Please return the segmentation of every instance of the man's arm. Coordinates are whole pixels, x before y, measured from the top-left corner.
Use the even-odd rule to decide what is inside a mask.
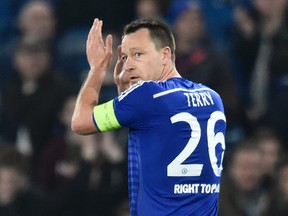
[[[93,120],[92,115],[94,106],[98,105],[100,91],[107,69],[112,57],[112,36],[108,35],[104,44],[102,33],[102,24],[103,24],[101,20],[95,19],[93,25],[90,30],[87,40],[86,45],[86,50],[88,62],[90,66],[90,70],[86,80],[83,85],[78,95],[71,123],[71,127],[73,131],[79,134],[89,134],[99,132],[95,126]]]

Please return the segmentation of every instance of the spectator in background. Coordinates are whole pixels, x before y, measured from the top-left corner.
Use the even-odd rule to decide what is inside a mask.
[[[0,66],[3,67],[3,75],[0,80],[4,83],[13,75],[15,75],[11,73],[13,55],[13,51],[18,40],[22,37],[36,37],[38,38],[52,47],[56,46],[56,27],[57,23],[56,18],[54,12],[53,6],[46,1],[42,0],[35,1],[36,0],[29,0],[23,1],[22,6],[20,9],[17,19],[15,19],[15,32],[5,43],[0,53]]]
[[[241,131],[242,131],[245,124],[245,116],[242,110],[242,105],[239,99],[239,95],[235,86],[235,82],[229,67],[228,60],[224,53],[219,50],[212,39],[207,34],[204,19],[200,5],[195,3],[196,4],[187,4],[179,14],[175,20],[173,27],[177,46],[176,53],[176,65],[184,78],[207,85],[217,91],[220,95],[222,97],[228,122],[229,122],[227,130],[227,144],[234,142],[243,137]],[[232,133],[235,134],[232,138]]]
[[[170,0],[136,0],[136,7],[135,12],[136,10],[136,15],[138,18],[149,17],[153,17],[161,19],[165,19],[167,14],[167,10],[169,6]]]
[[[72,115],[76,101],[76,96],[72,95],[65,100],[62,110],[59,115],[59,120],[63,126],[64,133],[61,133],[60,136],[56,136],[48,145],[41,157],[41,162],[39,167],[41,182],[47,192],[56,190],[62,187],[66,177],[70,178],[74,177],[75,171],[71,175],[65,174],[65,164],[72,162],[70,167],[74,166],[75,168],[68,170],[77,170],[78,163],[82,160],[89,162],[93,162],[98,157],[104,157],[109,163],[117,165],[118,164],[124,162],[125,154],[125,147],[123,147],[123,143],[125,140],[120,136],[123,134],[118,134],[117,140],[114,133],[109,133],[97,135],[81,136],[71,131],[70,126]],[[62,174],[61,171],[64,171]]]
[[[287,48],[288,50],[287,23],[287,0],[277,0],[273,1],[261,0],[254,0],[252,9],[249,10],[243,7],[236,8],[235,13],[236,28],[234,34],[233,50],[237,63],[238,73],[242,76],[244,81],[242,85],[243,91],[247,93],[243,98],[250,98],[247,101],[246,111],[252,126],[265,123],[272,126],[279,134],[286,144],[288,137],[286,130],[286,126],[288,122],[288,116],[286,111],[288,107],[288,96],[287,92],[288,86],[287,82],[288,70],[287,63],[288,57]]]
[[[230,158],[230,163],[227,167],[222,179],[221,185],[221,189],[219,197],[219,215],[224,216],[264,216],[267,212],[268,205],[270,204],[270,193],[269,189],[264,187],[263,183],[264,177],[262,169],[262,154],[259,148],[256,146],[254,141],[244,140],[233,149],[233,153]]]
[[[39,0],[29,0],[23,6],[19,14],[18,23],[17,22],[19,35],[21,38],[23,35],[36,37],[49,45],[52,49],[52,54],[53,60],[60,73],[63,73],[66,78],[73,83],[73,87],[78,90],[80,86],[81,78],[82,73],[86,68],[87,63],[85,54],[85,42],[81,39],[83,38],[80,31],[77,35],[68,36],[63,33],[58,31],[59,30],[58,25],[61,20],[59,20],[56,11],[58,4],[61,4],[56,0],[55,0],[54,5],[51,1]],[[11,44],[15,44],[14,39]],[[86,37],[86,31],[85,34]]]
[[[264,181],[265,187],[270,188],[274,187],[276,180],[278,167],[284,158],[283,147],[282,143],[280,139],[275,132],[275,131],[270,128],[264,127],[258,127],[254,134],[255,139],[255,143],[259,148],[262,155],[262,169],[264,177]]]
[[[47,216],[49,215],[46,203],[46,199],[44,195],[41,191],[37,190],[30,184],[28,166],[29,168],[28,158],[22,154],[14,147],[3,144],[1,144],[0,149],[0,216]]]
[[[205,24],[207,29],[207,33],[215,40],[216,45],[220,47],[225,53],[230,47],[230,43],[231,29],[233,25],[233,15],[234,3],[236,2],[251,1],[249,0],[236,0],[238,1],[230,0],[171,0],[169,9],[168,10],[167,19],[172,25],[181,10],[182,11],[184,6],[188,4],[195,4],[195,3],[200,5],[202,9],[203,16],[205,19]]]
[[[21,35],[27,35],[37,37],[41,40],[49,44],[53,44],[55,39],[56,33],[57,20],[56,19],[53,5],[49,4],[47,1],[41,0],[36,1],[34,0],[30,0],[23,6],[19,14],[18,27]]]
[[[288,215],[288,164],[287,160],[284,160],[282,164],[281,164],[279,168],[276,176],[275,176],[277,180],[275,189],[269,211],[269,215],[285,216]]]
[[[128,197],[127,190],[127,175],[125,150],[126,150],[124,143],[126,141],[121,133],[117,134],[117,139],[115,133],[108,133],[96,135],[81,136],[71,131],[70,124],[76,100],[76,96],[72,95],[66,99],[59,117],[64,129],[64,133],[52,140],[47,146],[41,155],[40,163],[38,167],[37,184],[41,188],[48,194],[55,207],[53,215],[65,216],[66,215],[73,216],[84,215],[82,216],[95,215],[110,216],[123,199]]]
[[[57,115],[62,106],[64,100],[70,93],[71,88],[70,83],[54,71],[50,48],[48,44],[38,40],[37,38],[27,36],[20,40],[16,47],[14,55],[14,66],[17,76],[8,83],[3,94],[3,116],[5,116],[6,121],[4,138],[12,143],[15,143],[22,153],[32,156],[32,164],[35,165],[38,163],[39,156],[41,152],[53,135],[53,129],[57,121]]]

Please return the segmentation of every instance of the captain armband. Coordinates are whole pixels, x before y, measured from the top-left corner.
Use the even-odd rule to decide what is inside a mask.
[[[111,100],[103,104],[95,106],[93,109],[93,116],[97,126],[100,131],[103,132],[113,130],[120,128],[121,128],[121,126],[118,121],[115,115],[113,104],[114,100]]]

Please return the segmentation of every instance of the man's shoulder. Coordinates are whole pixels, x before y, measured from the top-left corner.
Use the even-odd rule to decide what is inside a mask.
[[[127,97],[127,96],[132,97],[140,97],[140,96],[144,97],[146,95],[150,95],[154,93],[159,87],[159,85],[157,81],[138,81],[138,82],[129,87],[128,89],[121,93],[118,97],[119,101]]]
[[[210,91],[213,95],[217,95],[219,94],[212,89],[207,86],[200,83],[196,83],[186,79],[182,78],[173,78],[166,81],[140,81],[133,85],[121,94],[118,96],[119,101],[123,99],[129,95],[129,97],[131,97],[139,99],[144,99],[146,96],[150,98],[152,94],[154,99],[156,94],[157,95],[167,94],[186,91],[187,92],[193,92]]]

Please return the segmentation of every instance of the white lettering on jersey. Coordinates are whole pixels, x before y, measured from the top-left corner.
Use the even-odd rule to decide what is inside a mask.
[[[201,184],[197,183],[199,184],[175,184],[174,187],[174,194],[194,194],[198,193],[205,194],[219,193],[220,189],[220,184]]]
[[[214,102],[211,95],[209,91],[204,91],[206,92],[190,93],[182,93],[186,96],[187,100],[188,107],[192,107],[190,106],[196,107],[200,107],[212,105],[214,104]]]

